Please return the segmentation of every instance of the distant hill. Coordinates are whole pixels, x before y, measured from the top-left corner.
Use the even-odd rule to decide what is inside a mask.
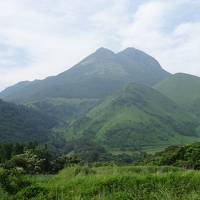
[[[178,104],[184,106],[191,106],[195,103],[200,102],[200,78],[196,76],[191,75],[182,73],[179,73],[169,77],[168,79],[164,80],[157,84],[154,88],[156,89],[169,98]]]
[[[43,80],[38,80],[31,82],[27,81],[19,83],[6,89],[0,93],[0,98],[5,99],[3,100],[19,103],[26,103],[32,101],[39,101],[48,98],[87,98],[102,98],[112,94],[122,88],[127,84],[134,81],[146,84],[151,86],[154,85],[170,76],[170,74],[161,68],[160,64],[155,59],[143,52],[133,48],[129,48],[116,54],[106,48],[101,48],[70,69],[56,76],[50,77]]]
[[[56,125],[54,120],[52,118],[48,117],[45,115],[24,106],[12,104],[13,103],[8,103],[1,100],[0,101],[0,142],[24,142],[33,141],[44,142],[48,142],[48,138],[50,137],[50,129]]]
[[[199,138],[198,133],[196,129],[199,125],[195,117],[185,112],[171,100],[166,97],[159,92],[145,85],[133,83],[121,91],[105,100],[99,105],[88,112],[86,116],[72,123],[66,132],[66,136],[68,140],[82,137],[91,138],[101,144],[108,148],[129,149],[139,149],[149,147],[158,147],[173,144],[188,143]]]

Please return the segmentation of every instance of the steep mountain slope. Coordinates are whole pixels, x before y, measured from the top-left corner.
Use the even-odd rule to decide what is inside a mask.
[[[50,135],[49,130],[55,125],[55,121],[51,118],[47,117],[47,116],[26,107],[25,106],[17,105],[0,100],[0,142],[23,142],[32,141],[47,142],[47,140]]]
[[[99,103],[99,99],[75,99],[57,98],[48,98],[43,100],[34,102],[30,102],[26,105],[31,108],[32,108],[37,111],[43,113],[48,116],[55,119],[59,126],[66,126],[69,121],[76,119],[76,118],[81,116],[88,112],[88,111]]]
[[[200,125],[194,117],[183,111],[172,101],[160,93],[153,89],[144,85],[133,83],[117,94],[108,98],[99,105],[91,110],[85,117],[78,120],[71,124],[71,127],[66,132],[66,136],[68,140],[81,137],[91,138],[108,148],[128,148],[128,149],[160,146],[192,141],[198,138],[198,132],[196,128]]]
[[[154,87],[156,89],[166,96],[168,97],[178,104],[184,106],[190,106],[194,104],[195,102],[197,103],[200,99],[200,78],[192,75],[180,73],[178,73],[159,83]]]
[[[116,54],[109,50],[104,48],[101,48],[70,69],[54,77],[49,77],[44,80],[38,80],[31,82],[22,82],[8,88],[0,93],[0,98],[9,101],[20,103],[39,100],[46,98],[53,98],[57,97],[68,98],[101,98],[110,95],[123,87],[130,82],[140,82],[149,85],[153,85],[170,76],[170,74],[161,68],[160,64],[153,58],[145,53],[133,48],[129,48]]]

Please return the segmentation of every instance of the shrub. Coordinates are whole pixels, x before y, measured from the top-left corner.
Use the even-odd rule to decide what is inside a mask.
[[[21,174],[15,169],[12,170],[4,169],[1,168],[0,171],[0,184],[3,190],[10,194],[16,194],[18,191],[27,186],[30,185],[30,182],[23,178]]]
[[[32,186],[27,187],[22,190],[16,195],[17,199],[26,200],[28,200],[35,197],[40,196],[46,196],[48,191],[46,191],[48,190],[40,186],[34,185],[30,185]]]

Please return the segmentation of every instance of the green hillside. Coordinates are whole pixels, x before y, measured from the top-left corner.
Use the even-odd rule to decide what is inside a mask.
[[[178,104],[184,106],[190,106],[200,99],[200,78],[192,75],[180,73],[178,73],[159,83],[154,87],[156,89],[171,99]]]
[[[118,148],[123,149],[139,149],[149,147],[158,147],[172,144],[187,143],[198,139],[198,132],[196,129],[199,124],[195,117],[185,112],[172,101],[155,90],[144,85],[133,83],[115,95],[108,98],[99,105],[88,112],[86,116],[79,119],[72,123],[66,132],[66,137],[68,140],[76,138],[84,137],[92,139],[105,146],[112,149]]]
[[[55,120],[43,114],[42,114],[38,111],[23,106],[5,102],[1,100],[0,101],[0,139],[1,143],[4,142],[25,142],[32,141],[47,142],[47,140],[50,136],[49,130],[56,125]]]
[[[134,81],[144,83],[149,85],[153,85],[170,76],[170,74],[161,68],[160,64],[155,59],[141,51],[133,48],[129,48],[121,52],[115,53],[105,48],[101,48],[70,69],[56,76],[50,77],[43,80],[38,80],[31,82],[27,81],[19,83],[6,89],[0,93],[0,98],[9,101],[20,103],[42,100],[48,98],[76,98],[101,98],[112,94],[122,88],[130,82]]]
[[[39,101],[33,101],[26,104],[27,106],[52,118],[61,126],[65,126],[72,120],[82,116],[83,115],[90,109],[97,105],[100,101],[97,99],[76,99],[56,98],[46,98],[46,99]]]

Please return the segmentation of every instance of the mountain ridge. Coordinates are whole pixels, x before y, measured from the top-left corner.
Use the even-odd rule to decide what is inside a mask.
[[[25,103],[34,100],[40,100],[46,97],[51,98],[59,97],[68,98],[102,98],[112,94],[126,85],[131,82],[140,82],[149,85],[153,85],[170,76],[171,74],[165,71],[154,58],[143,52],[133,48],[128,48],[122,51],[115,53],[108,49],[104,48],[100,48],[71,68],[55,76],[48,77],[43,80],[38,80],[30,82],[22,82],[8,88],[0,93],[0,98],[17,103]]]
[[[178,104],[184,107],[190,107],[196,100],[200,99],[200,77],[184,73],[177,73],[162,81],[153,87],[169,98]]]

